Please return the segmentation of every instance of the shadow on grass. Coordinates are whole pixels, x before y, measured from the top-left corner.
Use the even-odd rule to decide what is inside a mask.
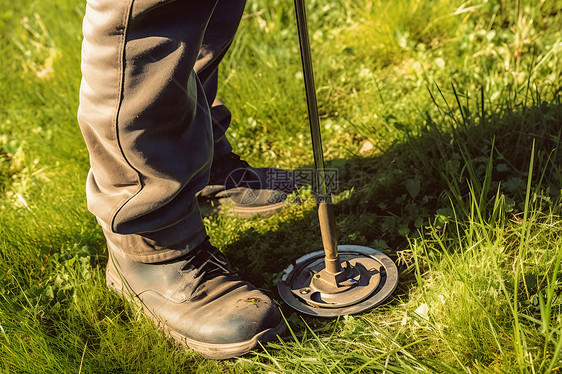
[[[506,196],[506,210],[514,219],[523,210],[531,151],[534,143],[535,155],[533,185],[537,192],[547,196],[559,196],[562,188],[562,154],[560,150],[562,126],[562,109],[559,90],[550,104],[537,99],[536,105],[525,107],[506,107],[492,114],[481,110],[471,115],[466,108],[457,116],[444,110],[440,119],[429,118],[416,134],[406,134],[404,141],[368,158],[355,157],[344,160],[334,160],[327,166],[340,168],[340,191],[349,191],[340,194],[335,209],[340,244],[365,245],[387,253],[398,263],[401,274],[400,284],[393,295],[405,295],[415,279],[411,271],[413,266],[409,261],[408,241],[423,234],[424,228],[430,225],[446,230],[448,219],[453,217],[453,208],[458,219],[466,219],[469,210],[468,195],[471,188],[481,197],[480,210],[491,215],[491,202],[498,192]],[[280,273],[295,259],[305,254],[322,248],[319,226],[313,202],[301,207],[289,207],[287,212],[263,221],[263,229],[255,225],[240,234],[237,240],[226,247],[225,251],[233,265],[239,269],[241,274],[258,286],[273,290]]]

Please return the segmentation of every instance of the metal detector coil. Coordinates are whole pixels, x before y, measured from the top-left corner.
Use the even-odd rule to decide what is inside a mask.
[[[348,267],[354,270],[350,277],[342,281],[339,286],[334,287],[319,279],[319,274],[324,268],[324,251],[313,252],[299,258],[291,265],[285,269],[281,281],[278,285],[278,292],[282,299],[295,310],[308,315],[322,317],[333,317],[358,313],[372,308],[384,302],[396,288],[398,281],[398,271],[396,265],[388,256],[381,252],[368,247],[352,245],[339,245],[338,250],[343,267]]]
[[[383,253],[367,247],[351,245],[338,246],[336,224],[333,211],[331,194],[326,185],[325,169],[309,41],[304,0],[295,0],[295,7],[309,118],[316,175],[314,187],[317,201],[320,226],[324,250],[311,253],[300,258],[285,270],[281,281],[278,285],[278,290],[282,299],[295,310],[312,316],[329,317],[358,313],[374,307],[388,298],[396,288],[398,281],[398,271],[393,261]]]

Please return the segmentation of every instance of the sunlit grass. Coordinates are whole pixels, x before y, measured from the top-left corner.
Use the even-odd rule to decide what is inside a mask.
[[[562,63],[562,14],[556,1],[354,1],[307,1],[325,152],[329,165],[341,171],[336,211],[341,243],[366,245],[388,252],[401,268],[401,282],[391,302],[365,314],[331,321],[303,318],[284,308],[294,339],[272,343],[266,350],[221,363],[204,360],[193,352],[175,347],[158,332],[138,307],[109,292],[104,285],[106,254],[103,236],[86,208],[84,188],[89,159],[75,119],[80,78],[79,58],[84,4],[69,0],[46,2],[28,0],[4,4],[0,13],[0,99],[0,372],[123,372],[344,372],[549,372],[562,366],[561,271],[562,249],[562,155],[559,150],[562,131],[561,79]],[[304,91],[292,3],[275,0],[249,1],[238,35],[221,68],[220,98],[232,109],[233,121],[229,136],[236,151],[255,165],[299,167],[312,165]],[[280,272],[292,259],[322,246],[313,203],[290,206],[281,214],[266,220],[211,217],[204,219],[212,241],[222,249],[243,274],[259,286],[272,289]],[[301,191],[305,202],[311,191]]]

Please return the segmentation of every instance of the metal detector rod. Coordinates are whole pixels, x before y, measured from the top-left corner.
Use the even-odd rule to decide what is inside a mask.
[[[332,206],[331,194],[326,185],[326,176],[319,120],[315,87],[312,63],[304,0],[294,0],[301,56],[305,86],[312,143],[316,174],[315,192],[318,200],[318,212],[323,243],[324,246],[326,270],[333,274],[340,273],[342,270],[341,265],[337,251],[337,235],[335,221]]]

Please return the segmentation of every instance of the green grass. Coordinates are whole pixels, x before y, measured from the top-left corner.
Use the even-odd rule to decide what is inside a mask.
[[[88,156],[75,119],[80,75],[81,19],[85,4],[69,0],[4,2],[0,15],[0,99],[0,372],[52,373],[289,372],[307,373],[432,372],[557,372],[562,366],[562,155],[560,151],[562,127],[562,4],[558,1],[496,1],[410,0],[308,1],[309,24],[327,164],[340,170],[340,187],[335,208],[341,243],[365,245],[387,252],[399,265],[402,281],[389,303],[361,315],[330,320],[301,317],[283,306],[295,339],[271,343],[265,350],[223,362],[207,361],[190,351],[174,347],[135,306],[106,290],[104,270],[107,257],[103,236],[85,205],[84,183],[88,168]],[[232,109],[233,122],[229,136],[237,152],[254,164],[292,168],[312,165],[306,108],[292,5],[291,1],[261,0],[250,2],[235,41],[221,68],[220,98]],[[322,247],[310,191],[302,191],[304,204],[291,206],[268,220],[209,217],[204,220],[213,242],[223,250],[242,274],[261,287],[272,289],[281,271],[292,259]]]

